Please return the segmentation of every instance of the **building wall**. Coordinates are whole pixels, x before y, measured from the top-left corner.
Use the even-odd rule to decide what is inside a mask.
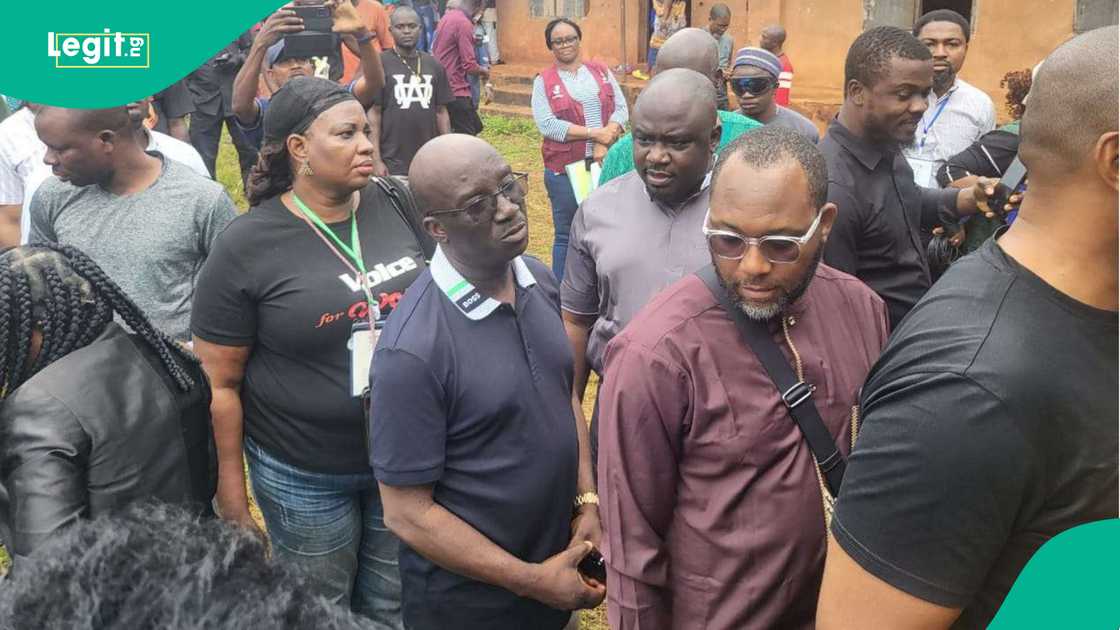
[[[582,51],[585,58],[605,61],[612,67],[622,63],[624,49],[627,55],[626,62],[632,64],[637,63],[639,44],[639,29],[638,0],[587,0],[588,10],[586,17],[577,19],[583,33]],[[499,43],[503,60],[511,63],[537,65],[544,67],[553,62],[553,57],[546,47],[543,32],[550,18],[530,18],[529,2],[525,0],[496,0],[499,19]]]
[[[1031,68],[1062,43],[1073,36],[1074,0],[975,0],[976,14],[973,21],[973,34],[966,62],[960,74],[967,81],[986,91],[995,104],[1000,121],[1008,120],[1005,103],[1005,91],[999,85],[1001,78],[1009,71]]]
[[[722,0],[732,8],[733,17],[730,32],[737,48],[758,43],[760,30],[771,23],[782,23],[789,33],[785,49],[795,67],[793,97],[795,105],[818,118],[828,119],[842,99],[844,57],[851,42],[862,31],[867,8],[875,3],[908,0]],[[1003,91],[998,84],[1007,71],[1029,68],[1072,35],[1075,0],[974,0],[973,39],[961,77],[990,94],[1001,120],[1006,119]],[[589,11],[579,22],[584,32],[584,57],[606,60],[612,67],[624,61],[631,64],[643,62],[639,34],[648,0],[587,0]],[[527,0],[498,0],[500,42],[503,58],[511,62],[547,65],[552,59],[543,42],[543,31],[548,19],[530,19]],[[705,26],[711,5],[720,0],[692,0],[693,24]]]

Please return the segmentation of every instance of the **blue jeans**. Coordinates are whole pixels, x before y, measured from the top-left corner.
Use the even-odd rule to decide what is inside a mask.
[[[554,238],[552,258],[552,270],[558,281],[562,280],[570,237],[571,224],[578,209],[578,205],[568,177],[565,173],[556,174],[545,168],[544,178],[546,190],[551,203],[554,228]]]
[[[481,94],[481,76],[471,74],[467,76],[470,89],[471,89],[471,97],[473,105],[477,108],[480,104]],[[482,67],[489,69],[490,65],[490,58],[485,44],[478,44],[475,48],[477,63]]]
[[[421,51],[430,53],[434,39],[435,31],[439,19],[435,5],[432,4],[413,6],[421,19],[421,27],[420,38],[418,47]]]
[[[329,474],[306,471],[279,460],[246,437],[245,447],[253,493],[264,517],[274,557],[283,562],[290,562],[304,570],[318,586],[323,596],[373,620],[378,630],[401,630],[401,586],[398,562],[400,540],[386,528],[377,485],[372,473]]]

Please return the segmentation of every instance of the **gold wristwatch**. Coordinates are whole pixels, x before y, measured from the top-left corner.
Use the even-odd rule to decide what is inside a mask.
[[[586,492],[575,497],[574,502],[574,508],[577,510],[586,505],[592,505],[599,506],[599,496],[594,492]]]

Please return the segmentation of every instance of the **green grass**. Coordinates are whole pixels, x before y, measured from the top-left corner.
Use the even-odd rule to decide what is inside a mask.
[[[540,136],[533,122],[525,119],[490,116],[483,116],[485,127],[482,137],[498,149],[515,171],[524,171],[530,173],[527,209],[530,231],[530,243],[527,252],[550,265],[553,236],[553,229],[550,205],[543,183],[543,165],[540,150]],[[223,133],[222,143],[217,162],[217,178],[225,187],[239,209],[243,211],[248,208],[243,189],[236,152],[227,134]],[[605,605],[595,610],[583,612],[580,626],[582,630],[608,630]],[[597,382],[593,377],[584,411],[589,420],[591,412],[590,403],[594,398]],[[0,575],[6,566],[8,557],[0,546]]]

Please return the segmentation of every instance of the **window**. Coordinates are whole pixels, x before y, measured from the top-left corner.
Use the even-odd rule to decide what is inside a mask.
[[[973,0],[922,0],[921,5],[921,9],[917,15],[920,16],[931,11],[941,9],[949,9],[954,11],[961,15],[972,24]]]
[[[1115,0],[1077,0],[1075,5],[1074,32],[1079,33],[1105,26],[1117,24],[1120,7]]]
[[[909,30],[913,24],[917,10],[917,0],[864,0],[865,13],[864,30],[880,26],[893,26]]]
[[[530,18],[542,18],[565,17],[575,19],[587,16],[587,0],[530,0]]]
[[[878,26],[894,26],[905,29],[910,30],[917,18],[924,14],[937,9],[951,9],[960,14],[973,25],[973,0],[864,0],[865,12],[864,30]],[[1080,0],[1079,1],[1096,2],[1099,0]]]

